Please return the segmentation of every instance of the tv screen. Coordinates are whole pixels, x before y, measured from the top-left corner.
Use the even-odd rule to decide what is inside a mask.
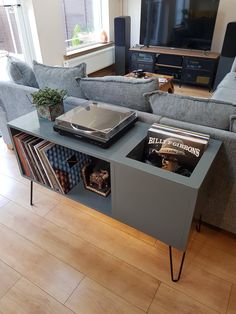
[[[161,46],[177,48],[182,48],[202,50],[210,50],[219,2],[219,0],[142,0],[141,9],[140,40],[140,45],[151,46]]]

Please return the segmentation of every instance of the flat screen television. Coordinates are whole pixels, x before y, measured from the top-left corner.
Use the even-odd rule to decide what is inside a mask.
[[[176,48],[183,48],[201,50],[210,50],[215,24],[219,2],[221,0],[142,0],[141,7],[140,40],[140,44],[146,46],[162,46]]]

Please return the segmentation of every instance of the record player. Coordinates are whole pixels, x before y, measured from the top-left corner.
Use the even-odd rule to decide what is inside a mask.
[[[111,108],[101,103],[92,103],[86,106],[78,106],[75,108],[56,118],[54,128],[59,134],[73,136],[105,148],[109,147],[113,142],[120,138],[123,133],[132,126],[133,126],[137,119],[137,112],[121,107]]]

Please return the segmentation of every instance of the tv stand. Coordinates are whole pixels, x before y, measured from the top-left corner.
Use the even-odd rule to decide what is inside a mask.
[[[174,76],[175,81],[179,83],[180,87],[183,84],[190,84],[192,85],[206,87],[210,90],[213,86],[214,80],[219,58],[219,54],[214,52],[202,50],[195,50],[172,48],[148,46],[150,47],[143,46],[138,48],[136,47],[130,49],[130,71],[141,69],[148,72]]]

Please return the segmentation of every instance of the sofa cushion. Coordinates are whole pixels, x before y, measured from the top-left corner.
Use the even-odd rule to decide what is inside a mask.
[[[230,131],[236,133],[236,115],[231,115],[230,118]]]
[[[225,88],[236,90],[236,73],[234,72],[229,72],[220,83],[217,87],[218,88],[224,87]]]
[[[229,130],[230,124],[230,115],[236,114],[236,106],[230,103],[209,99],[198,98],[187,96],[172,94],[157,91],[144,95],[149,100],[154,114],[156,114],[170,118],[195,124],[204,125],[209,127],[221,129],[225,130]]]
[[[44,88],[46,87],[60,89],[67,89],[68,96],[72,96],[76,97],[83,98],[83,94],[76,81],[76,78],[86,77],[86,64],[82,63],[77,66],[73,67],[63,67],[43,65],[35,61],[33,63],[33,69],[40,88]]]
[[[79,84],[83,91],[86,98],[91,100],[100,101],[112,104],[127,107],[136,110],[148,112],[151,112],[151,108],[148,102],[144,97],[143,94],[147,92],[150,92],[156,89],[158,84],[156,79],[141,79],[129,78],[121,76],[104,76],[106,77],[92,78],[83,78],[78,80]]]
[[[39,86],[36,80],[35,74],[34,73],[31,67],[26,63],[14,57],[10,56],[8,56],[8,62],[7,66],[9,75],[12,81],[17,84],[22,85],[38,88]]]
[[[212,99],[214,99],[220,101],[226,101],[231,103],[236,104],[236,88],[234,89],[229,89],[225,87],[218,87],[214,93],[212,97]]]

